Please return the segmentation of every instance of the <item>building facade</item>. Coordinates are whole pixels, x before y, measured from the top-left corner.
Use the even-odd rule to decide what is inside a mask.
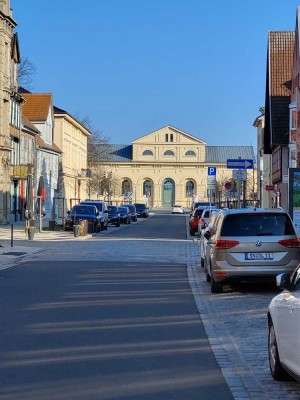
[[[87,165],[87,145],[90,132],[78,121],[66,111],[54,106],[54,141],[62,151],[62,155],[60,159],[59,170],[60,168],[57,196],[58,212],[57,219],[65,218],[65,211],[70,210],[72,206],[81,200],[87,198],[87,184],[89,177],[89,171]]]
[[[115,203],[130,202],[143,202],[152,207],[171,207],[175,202],[189,208],[193,201],[224,201],[237,196],[232,177],[232,170],[227,169],[227,159],[255,159],[253,148],[249,146],[208,146],[207,143],[183,131],[171,126],[167,126],[133,141],[131,145],[110,145],[106,158],[98,161],[97,166],[103,169],[105,175],[109,181],[107,186],[102,188],[102,193],[93,193],[93,197],[105,197]],[[248,198],[256,192],[256,182],[253,170],[247,172],[247,179],[244,186],[245,196]],[[212,166],[216,167],[216,186],[214,191],[209,190],[208,181],[208,169]],[[232,189],[227,191],[224,185],[232,182]]]
[[[10,123],[11,109],[11,98],[13,98],[17,90],[17,73],[18,53],[13,51],[18,49],[13,45],[17,43],[14,39],[14,29],[17,24],[13,18],[9,0],[0,2],[0,223],[6,223],[10,222],[11,194],[11,181],[12,169],[10,160],[12,151],[11,142],[11,127]],[[18,99],[12,103],[19,107]]]

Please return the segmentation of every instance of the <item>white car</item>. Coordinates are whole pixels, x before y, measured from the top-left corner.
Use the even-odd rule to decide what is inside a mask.
[[[180,205],[174,205],[172,211],[173,214],[183,214],[184,212],[184,208]]]
[[[273,298],[268,307],[268,343],[269,363],[271,374],[275,380],[286,380],[291,376],[295,379],[300,382],[300,305],[300,263],[296,268],[292,275],[285,273],[276,276],[277,286],[285,290]]]

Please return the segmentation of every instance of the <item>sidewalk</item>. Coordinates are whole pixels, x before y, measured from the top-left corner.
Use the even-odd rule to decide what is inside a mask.
[[[0,225],[0,270],[7,269],[20,261],[30,257],[33,254],[41,252],[45,250],[46,243],[50,241],[72,241],[85,240],[92,237],[90,234],[76,238],[74,237],[73,232],[61,231],[55,231],[43,230],[40,233],[37,227],[33,241],[29,240],[25,232],[25,221],[13,223],[13,230],[11,225]]]

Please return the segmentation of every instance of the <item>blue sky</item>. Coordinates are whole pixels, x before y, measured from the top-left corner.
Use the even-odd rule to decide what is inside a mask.
[[[88,116],[96,129],[100,131],[114,144],[128,144],[133,140],[167,125],[172,125],[205,141],[210,145],[253,145],[256,149],[256,130],[252,125],[265,101],[265,80],[268,30],[295,30],[296,7],[300,5],[300,1],[286,0],[101,0],[10,0],[14,18],[17,22],[21,55],[27,58],[38,68],[31,89],[35,92],[52,92],[54,99],[54,104],[74,115]]]

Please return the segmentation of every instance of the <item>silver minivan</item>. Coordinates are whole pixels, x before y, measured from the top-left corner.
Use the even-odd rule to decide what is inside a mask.
[[[289,214],[281,209],[276,209],[248,208],[246,209],[224,209],[219,212],[211,230],[205,233],[207,240],[208,250],[205,255],[204,266],[207,280],[211,285],[211,291],[215,293],[222,292],[224,283],[246,280],[250,278],[267,278],[274,277],[278,274],[284,272],[293,272],[300,260],[300,242]]]

